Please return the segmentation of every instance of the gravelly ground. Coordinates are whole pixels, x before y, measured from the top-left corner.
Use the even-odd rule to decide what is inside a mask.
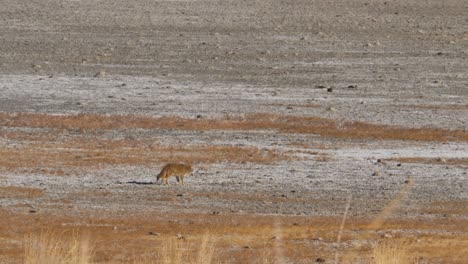
[[[468,126],[468,31],[467,5],[462,1],[274,1],[155,1],[143,0],[123,1],[65,1],[55,0],[25,1],[4,0],[0,8],[0,112],[34,112],[56,114],[96,113],[103,114],[133,114],[157,117],[168,116],[215,118],[261,113],[329,118],[340,122],[355,121],[415,128],[434,128],[466,130]],[[207,212],[325,216],[341,216],[348,197],[352,195],[351,216],[374,218],[409,182],[415,184],[391,216],[397,218],[424,219],[467,219],[466,209],[449,207],[431,212],[432,206],[439,202],[456,202],[460,208],[468,203],[467,142],[426,142],[340,139],[273,131],[189,131],[165,129],[124,129],[107,131],[104,138],[150,139],[165,145],[215,145],[248,146],[289,152],[293,159],[272,164],[232,163],[196,164],[197,172],[187,180],[186,187],[143,184],[152,181],[163,164],[104,167],[98,169],[63,168],[70,176],[57,176],[35,171],[1,169],[0,186],[38,187],[46,194],[35,198],[0,199],[0,207],[13,211],[34,210],[70,214],[99,209],[102,213],[116,211],[129,215],[138,210],[160,211]],[[462,163],[438,162],[400,164],[390,158],[422,158],[465,159]],[[19,140],[0,138],[0,149],[27,144]],[[44,132],[48,129],[0,127],[2,131]]]

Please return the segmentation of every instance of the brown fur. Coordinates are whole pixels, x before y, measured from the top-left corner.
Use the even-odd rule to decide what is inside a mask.
[[[191,165],[172,163],[168,163],[170,164],[165,165],[157,177],[157,181],[162,178],[162,179],[166,185],[170,185],[168,181],[169,177],[174,176],[176,177],[178,182],[180,181],[184,186],[184,177],[191,173],[193,170]]]

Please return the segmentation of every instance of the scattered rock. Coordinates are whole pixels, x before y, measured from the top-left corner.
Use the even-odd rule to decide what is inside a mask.
[[[286,109],[291,110],[294,108],[291,106],[287,106]]]
[[[221,213],[218,211],[213,211],[212,214],[214,215],[218,215]]]
[[[30,208],[29,213],[35,213],[38,211],[35,209],[31,209]]]
[[[323,89],[328,88],[324,85],[317,85],[316,88]]]
[[[245,246],[242,248],[246,249],[250,249],[250,246]]]
[[[357,85],[350,85],[346,87],[349,89],[356,89],[357,87]]]
[[[336,111],[336,109],[332,107],[329,107],[325,110],[329,111],[334,112]]]
[[[102,70],[98,72],[93,76],[97,78],[102,78],[106,76],[106,72],[103,70]]]
[[[443,52],[438,52],[437,55],[439,56],[443,55]]]
[[[177,239],[185,239],[185,235],[184,237],[182,234],[178,234],[176,235]]]
[[[149,233],[148,231],[148,235],[156,236],[160,236],[160,233],[150,231]]]
[[[377,177],[381,176],[381,172],[379,171],[375,171],[372,175],[372,176],[376,176]]]
[[[182,195],[184,194],[178,194],[175,196],[180,197],[184,196]]]
[[[327,92],[333,92],[333,87],[329,87],[328,89],[327,87]]]
[[[398,163],[397,166],[400,167],[403,165],[400,163]]]
[[[199,114],[195,117],[198,118],[202,118],[202,115]]]
[[[442,163],[446,163],[448,161],[444,158],[438,158],[437,161]]]
[[[327,261],[323,258],[320,257],[315,260],[317,263],[323,263]]]

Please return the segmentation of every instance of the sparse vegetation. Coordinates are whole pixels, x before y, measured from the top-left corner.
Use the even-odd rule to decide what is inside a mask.
[[[88,237],[84,237],[73,231],[67,232],[42,231],[38,234],[31,234],[27,235],[24,241],[24,256],[23,263],[28,264],[61,264],[65,263],[70,264],[85,264],[92,263],[92,259],[93,255],[91,242],[90,242]]]
[[[387,240],[385,241],[381,241],[374,247],[372,255],[374,264],[408,264],[417,263],[410,255],[409,243],[404,241],[392,240]]]
[[[54,115],[30,113],[0,113],[0,126],[13,127],[48,128],[66,130],[98,130],[139,128],[150,129],[169,129],[206,131],[207,130],[252,130],[267,129],[279,131],[283,133],[294,133],[315,134],[325,137],[331,137],[353,139],[411,140],[420,141],[468,141],[468,132],[464,130],[452,130],[433,128],[407,128],[395,126],[371,124],[362,122],[339,122],[330,119],[315,117],[285,116],[274,114],[248,114],[244,116],[228,116],[223,119],[190,119],[178,117],[161,117],[157,118],[131,115],[114,115],[110,116],[91,114],[67,115]]]
[[[253,147],[193,145],[189,146],[165,146],[142,141],[114,140],[89,140],[87,141],[75,141],[59,143],[54,142],[36,143],[14,148],[0,148],[0,167],[13,168],[36,167],[48,167],[43,172],[59,173],[57,170],[69,167],[83,167],[126,164],[141,165],[151,165],[170,162],[176,160],[182,162],[188,162],[213,163],[227,161],[235,163],[245,162],[260,163],[266,164],[288,159],[288,155],[272,150],[265,150]]]

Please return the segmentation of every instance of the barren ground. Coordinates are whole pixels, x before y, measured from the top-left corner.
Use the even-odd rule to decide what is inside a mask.
[[[468,15],[468,5],[462,1],[409,0],[369,1],[279,1],[218,1],[89,0],[75,1],[45,0],[30,1],[2,0],[0,12],[0,263],[21,263],[23,236],[43,230],[78,230],[91,235],[96,244],[95,261],[99,263],[129,262],[144,254],[151,255],[167,239],[182,234],[190,242],[207,232],[211,234],[225,263],[253,263],[263,256],[281,263],[311,263],[321,257],[331,263],[338,251],[341,263],[370,263],[369,251],[380,240],[403,239],[410,242],[411,254],[423,263],[464,263],[468,257]],[[155,184],[155,177],[166,162],[193,162],[196,171],[186,179],[186,186]],[[351,201],[341,241],[336,241],[347,202]]]

